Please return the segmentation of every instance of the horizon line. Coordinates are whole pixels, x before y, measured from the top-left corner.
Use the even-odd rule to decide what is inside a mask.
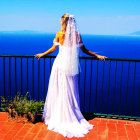
[[[7,32],[11,33],[22,32],[26,32],[30,33],[35,34],[34,32],[38,33],[51,34],[55,34],[58,32],[48,32],[44,31],[32,30],[28,30],[24,29],[26,30],[0,30],[0,32]],[[85,33],[81,33],[82,36],[82,34],[85,35],[110,35],[123,36],[140,36],[140,35],[134,34],[135,35],[131,35],[131,33],[123,34],[97,34]],[[140,31],[135,31],[138,32]],[[131,32],[134,33],[136,32]]]

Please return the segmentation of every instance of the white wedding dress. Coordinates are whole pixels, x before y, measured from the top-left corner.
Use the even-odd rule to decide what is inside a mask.
[[[42,118],[44,121],[46,125],[48,125],[47,129],[57,132],[61,134],[65,137],[70,137],[68,138],[75,137],[83,137],[85,136],[83,135],[88,133],[90,129],[92,129],[94,125],[90,124],[83,116],[80,110],[79,92],[78,89],[78,73],[74,76],[69,76],[64,73],[61,71],[61,67],[63,64],[65,49],[66,48],[57,42],[59,46],[59,52],[54,61],[51,72],[49,81],[48,90],[45,102],[43,115]]]

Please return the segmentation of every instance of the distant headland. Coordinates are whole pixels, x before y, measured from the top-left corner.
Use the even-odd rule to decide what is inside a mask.
[[[130,33],[129,35],[140,35],[140,31],[135,31],[137,32]]]
[[[29,30],[15,30],[13,31],[0,31],[0,34],[57,34],[53,32],[51,33],[44,31]],[[134,32],[125,34],[113,34],[111,35],[124,36],[140,36],[140,31],[138,31]],[[87,35],[100,35],[98,34],[84,34]]]
[[[44,31],[45,32],[41,31],[29,30],[17,30],[15,31],[0,31],[0,34],[43,34],[41,33],[50,34],[54,34],[52,33],[48,33]]]

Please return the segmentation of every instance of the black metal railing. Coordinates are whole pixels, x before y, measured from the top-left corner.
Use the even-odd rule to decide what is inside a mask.
[[[92,57],[80,57],[81,72],[79,75],[79,89],[81,112],[93,113],[96,115],[101,115],[122,117],[135,118],[139,118],[140,116],[140,70],[139,72],[140,64],[140,59],[128,59],[110,58],[106,58],[106,61],[100,61],[99,59]],[[9,97],[11,100],[11,97],[16,95],[19,90],[23,95],[28,91],[32,96],[33,100],[37,99],[38,100],[45,100],[49,79],[49,75],[50,75],[53,62],[56,56],[45,56],[39,60],[32,55],[0,55],[0,65],[1,69],[0,74],[0,95],[5,97]],[[50,61],[46,61],[47,58]]]

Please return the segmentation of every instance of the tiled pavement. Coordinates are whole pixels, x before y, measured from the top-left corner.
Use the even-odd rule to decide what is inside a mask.
[[[80,138],[74,138],[76,137],[70,138],[66,138],[62,136],[62,135],[49,130],[47,130],[47,125],[46,125],[42,122],[41,122],[34,124],[26,124],[20,123],[8,122],[8,114],[5,112],[0,112],[0,140],[34,140],[32,139],[37,140],[140,140],[140,122],[134,121],[119,120],[115,119],[95,118],[91,120],[89,120],[90,123],[95,125],[91,131],[84,137]]]

